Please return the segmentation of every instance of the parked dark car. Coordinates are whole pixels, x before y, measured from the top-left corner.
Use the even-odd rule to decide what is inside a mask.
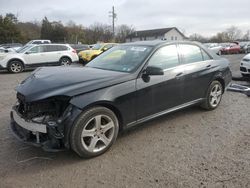
[[[241,53],[250,53],[250,42],[246,42],[244,43],[243,43],[240,45],[241,49]]]
[[[77,54],[81,51],[88,50],[91,48],[87,45],[85,44],[70,44],[71,47],[76,50]]]
[[[35,71],[16,88],[18,101],[11,112],[11,126],[14,133],[19,139],[37,146],[41,146],[46,150],[73,149],[80,157],[94,157],[107,151],[117,138],[118,132],[162,115],[193,105],[199,105],[206,110],[212,110],[218,107],[225,89],[231,80],[231,72],[229,68],[229,63],[226,59],[209,52],[198,43],[186,42],[180,42],[148,41],[119,45],[103,53],[84,67],[62,67],[40,68]]]

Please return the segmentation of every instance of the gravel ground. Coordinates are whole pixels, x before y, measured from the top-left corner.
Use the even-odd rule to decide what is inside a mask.
[[[77,155],[70,151],[55,153],[47,153],[38,148],[31,147],[21,143],[13,137],[9,127],[9,112],[15,100],[15,94],[14,87],[27,76],[30,72],[13,75],[1,71],[0,76],[0,130],[0,143],[1,147],[0,154],[0,188],[23,187],[137,187],[237,187],[241,188],[250,186],[250,133],[249,98],[242,94],[230,92],[225,93],[221,104],[216,110],[207,112],[195,107],[176,112],[149,122],[121,134],[112,148],[104,155],[88,160],[80,159]],[[239,62],[243,55],[224,56],[230,60],[233,73],[239,76]]]

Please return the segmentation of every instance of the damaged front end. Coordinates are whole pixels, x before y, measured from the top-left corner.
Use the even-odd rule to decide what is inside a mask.
[[[25,102],[25,96],[17,92],[17,104],[13,108],[11,112],[11,127],[16,137],[27,143],[37,146],[43,147],[45,150],[50,151],[64,150],[65,148],[69,148],[69,145],[67,137],[69,133],[67,127],[72,126],[74,118],[80,112],[76,113],[73,111],[79,111],[69,103],[71,97],[61,96],[51,97],[51,98],[30,102]]]

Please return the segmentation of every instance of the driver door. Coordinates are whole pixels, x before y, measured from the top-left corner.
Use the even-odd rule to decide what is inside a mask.
[[[179,105],[183,102],[181,100],[181,96],[183,85],[183,79],[184,71],[180,65],[179,57],[176,45],[169,45],[159,48],[153,55],[148,62],[148,66],[158,67],[164,70],[164,75],[152,76],[148,76],[148,79],[146,81],[141,75],[137,80],[136,84],[137,90],[136,106],[137,114],[137,121],[151,115],[163,112]]]
[[[41,49],[42,51],[41,46],[35,46],[25,52],[24,55],[24,57],[26,64],[32,66],[32,65],[36,66],[35,65],[43,62],[43,58],[45,57],[42,56]]]

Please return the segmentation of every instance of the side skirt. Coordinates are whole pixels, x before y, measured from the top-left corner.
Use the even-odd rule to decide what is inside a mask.
[[[164,111],[162,111],[152,115],[146,117],[130,123],[126,125],[126,127],[124,128],[129,128],[145,122],[158,117],[175,111],[191,106],[199,103],[203,101],[205,99],[201,98],[196,100],[177,106],[169,109],[168,109]]]

